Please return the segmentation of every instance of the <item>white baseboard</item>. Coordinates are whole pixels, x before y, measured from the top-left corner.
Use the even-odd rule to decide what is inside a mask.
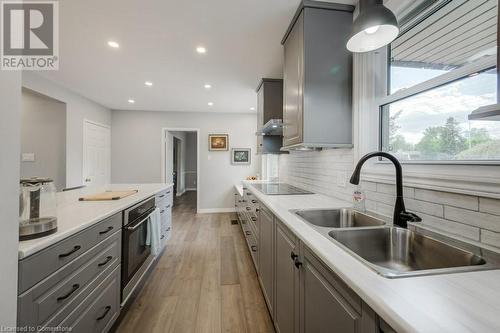
[[[197,191],[197,188],[186,188],[185,190],[186,192],[189,191]]]
[[[183,191],[178,193],[177,192],[176,196],[179,197],[183,195],[184,193],[185,195],[186,190]]]
[[[210,208],[208,209],[198,209],[198,213],[200,214],[204,214],[221,213],[231,213],[235,212],[235,208]]]

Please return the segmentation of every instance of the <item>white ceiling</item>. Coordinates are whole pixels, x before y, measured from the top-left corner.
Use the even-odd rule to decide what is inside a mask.
[[[108,108],[162,111],[185,111],[250,112],[250,107],[256,107],[255,89],[261,77],[282,78],[282,49],[280,41],[298,5],[300,0],[177,0],[66,0],[60,2],[60,71],[45,72],[41,74]],[[205,55],[196,54],[195,47],[202,44],[208,50]],[[120,49],[112,49],[106,44],[110,39],[120,43]],[[154,82],[153,88],[143,85],[146,80]],[[204,83],[210,83],[213,88],[207,91],[204,87]],[[126,101],[131,97],[137,102],[131,105]],[[352,4],[353,0],[335,1]],[[213,102],[215,106],[209,107],[207,102]]]

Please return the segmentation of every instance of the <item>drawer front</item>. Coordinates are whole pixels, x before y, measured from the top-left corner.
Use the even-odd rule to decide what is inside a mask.
[[[172,188],[168,188],[170,189],[164,190],[162,191],[157,194],[155,198],[155,203],[157,207],[160,207],[162,204],[159,203],[165,201],[164,205],[172,204],[172,198],[173,200],[172,192]]]
[[[19,262],[18,291],[20,294],[27,290],[60,268],[68,264],[91,248],[108,237],[113,233],[121,229],[122,225],[122,213],[120,212],[74,235],[50,247],[24,259]]]
[[[121,232],[117,232],[107,240],[90,250],[79,258],[75,260],[75,265],[69,265],[40,283],[18,298],[18,322],[19,326],[40,326],[62,309],[62,312],[68,313],[82,301],[93,289],[89,287],[95,279],[101,275],[106,275],[121,263]],[[75,271],[72,269],[78,267]]]
[[[96,288],[94,292],[87,297],[59,326],[62,327],[71,327],[71,333],[97,333],[108,332],[119,314],[120,308],[120,270],[118,267]]]

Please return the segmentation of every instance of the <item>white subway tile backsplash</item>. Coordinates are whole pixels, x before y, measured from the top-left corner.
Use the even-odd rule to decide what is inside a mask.
[[[438,217],[444,217],[444,209],[443,205],[412,199],[406,199],[405,197],[404,203],[405,201],[406,209],[407,209],[414,212],[420,213],[424,213]]]
[[[415,199],[431,202],[443,204],[450,206],[458,207],[477,211],[479,208],[479,202],[478,197],[471,196],[452,193],[444,192],[422,189],[415,189]]]
[[[500,200],[496,199],[484,198],[479,198],[479,210],[482,212],[498,215],[500,215]]]
[[[461,236],[472,240],[479,241],[480,239],[480,229],[469,225],[451,221],[433,216],[424,214],[418,214],[422,219],[422,224],[427,225],[435,229],[448,233]],[[418,226],[418,223],[414,224]]]
[[[499,247],[500,247],[500,233],[493,232],[488,230],[481,230],[481,242],[492,246]]]
[[[405,200],[406,208],[423,218],[422,225],[442,233],[476,242],[480,242],[488,246],[500,248],[500,200],[460,194],[405,186],[403,195]],[[333,197],[348,202],[352,202],[352,194],[356,187],[348,182],[354,168],[353,152],[349,149],[333,149],[320,151],[293,151],[288,155],[280,155],[279,161],[280,179],[302,188]],[[370,181],[361,181],[361,187],[366,195],[365,206],[366,210],[371,211],[392,219],[395,200],[395,185]],[[346,186],[339,186],[339,173],[347,175]]]
[[[445,217],[446,219],[455,221],[475,226],[492,231],[500,232],[500,216],[477,212],[458,208],[445,206]]]

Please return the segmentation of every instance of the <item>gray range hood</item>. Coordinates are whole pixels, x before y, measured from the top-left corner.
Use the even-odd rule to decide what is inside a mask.
[[[283,134],[283,123],[282,119],[270,119],[270,120],[257,130],[256,135],[269,136],[282,136]]]
[[[468,115],[468,119],[471,120],[483,120],[496,121],[500,121],[500,103],[496,103],[498,104],[494,104],[481,107],[475,110],[470,114]]]

